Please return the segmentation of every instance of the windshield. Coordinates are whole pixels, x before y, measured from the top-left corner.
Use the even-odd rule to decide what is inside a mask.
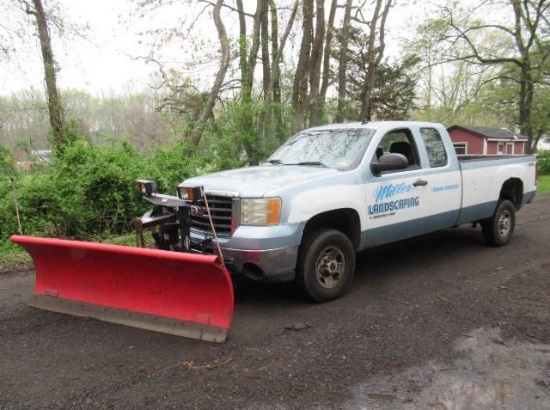
[[[358,165],[373,134],[374,130],[363,128],[349,128],[345,129],[306,130],[297,134],[276,151],[267,161],[272,164],[291,165],[319,166],[340,169],[351,169]]]

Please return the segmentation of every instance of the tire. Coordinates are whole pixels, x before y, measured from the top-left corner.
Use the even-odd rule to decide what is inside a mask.
[[[515,227],[515,208],[513,204],[510,200],[500,200],[492,217],[481,222],[483,238],[487,245],[494,246],[504,246],[510,241]]]
[[[301,246],[297,270],[297,283],[305,296],[317,302],[326,302],[337,298],[343,295],[349,287],[352,281],[355,269],[355,252],[352,244],[348,237],[338,230],[330,229],[320,229],[309,234],[304,240]]]

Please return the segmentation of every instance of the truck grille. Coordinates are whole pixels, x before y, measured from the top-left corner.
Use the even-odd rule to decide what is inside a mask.
[[[214,227],[218,236],[223,237],[230,237],[232,232],[231,221],[232,223],[233,202],[232,197],[219,195],[207,194],[206,195],[211,214]],[[191,229],[198,233],[211,234],[211,229],[209,219],[207,215],[199,216],[191,216]]]

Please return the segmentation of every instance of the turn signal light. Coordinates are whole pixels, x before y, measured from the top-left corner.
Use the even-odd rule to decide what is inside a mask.
[[[202,200],[204,195],[203,187],[199,187],[178,187],[178,194],[180,199],[187,200],[187,201],[196,202]]]

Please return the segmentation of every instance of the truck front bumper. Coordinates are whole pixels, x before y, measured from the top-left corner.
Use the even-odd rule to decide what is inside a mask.
[[[260,250],[248,250],[227,248],[221,247],[221,248],[227,267],[232,274],[236,276],[241,276],[254,281],[265,282],[284,282],[294,280],[298,254],[298,246],[292,246],[274,249]]]
[[[239,226],[231,237],[219,237],[218,242],[228,269],[235,278],[243,278],[259,282],[284,282],[294,280],[298,258],[299,246],[305,223],[287,223],[274,226]],[[201,239],[200,232],[191,230],[191,239],[195,243]],[[211,252],[215,253],[214,244],[209,245]]]

